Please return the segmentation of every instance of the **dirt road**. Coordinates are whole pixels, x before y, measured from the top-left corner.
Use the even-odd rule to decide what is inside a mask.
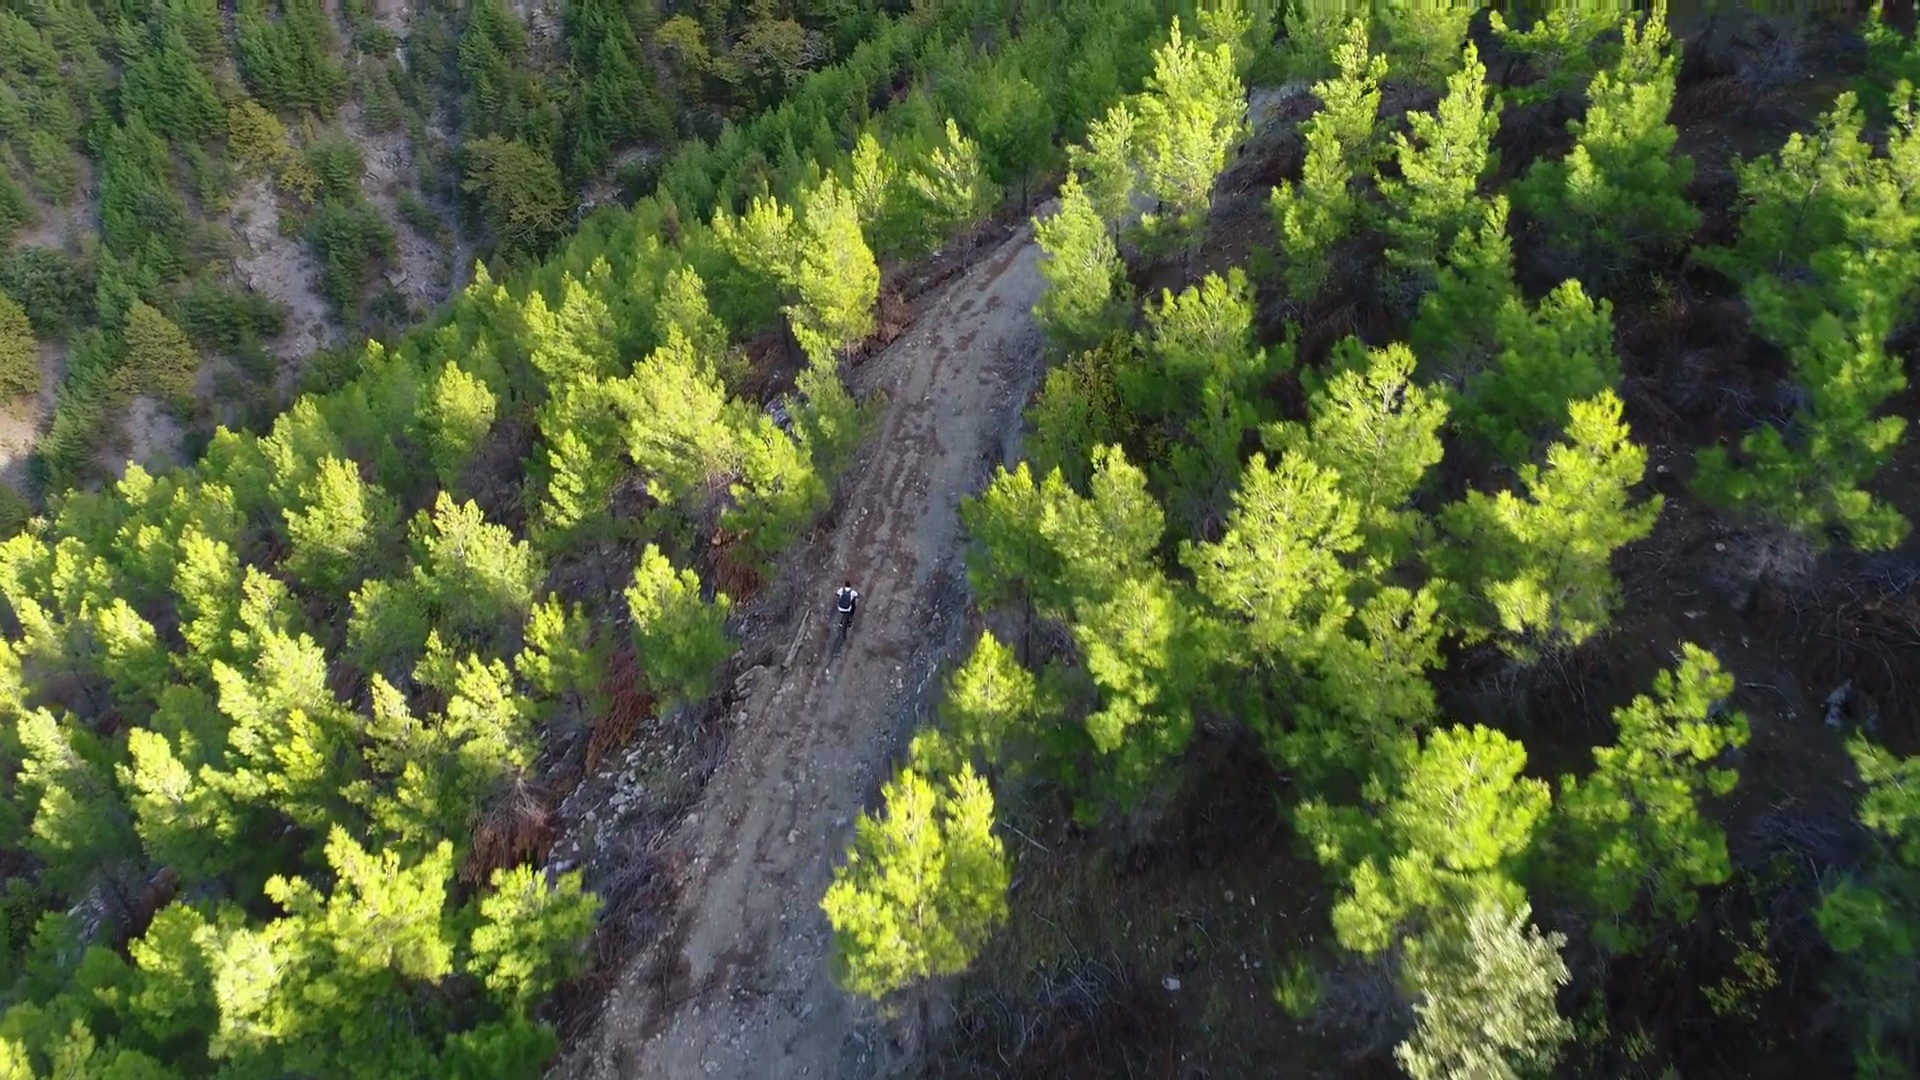
[[[664,987],[643,973],[660,970],[659,956],[633,957],[611,996],[598,1029],[570,1054],[564,1074],[589,1080],[873,1077],[898,1068],[897,1052],[828,976],[830,931],[818,904],[859,812],[874,800],[897,739],[938,698],[938,667],[960,647],[966,597],[958,506],[1015,447],[1024,400],[1037,373],[1041,337],[1030,313],[1042,287],[1030,225],[1020,230],[930,300],[908,331],[859,371],[860,389],[886,393],[888,411],[847,491],[836,532],[817,546],[818,560],[796,569],[811,587],[780,625],[759,629],[746,652],[774,659],[742,677],[748,692],[722,763],[674,840],[691,858],[672,932],[652,948],[678,950],[677,977]],[[862,591],[859,620],[832,665],[826,664],[826,609],[831,591],[844,577]]]

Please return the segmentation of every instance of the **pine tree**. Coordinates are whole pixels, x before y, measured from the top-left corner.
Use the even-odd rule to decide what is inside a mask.
[[[624,443],[630,457],[646,477],[649,495],[663,505],[678,506],[703,487],[708,480],[736,469],[740,451],[735,434],[737,408],[731,405],[710,361],[703,361],[677,326],[668,326],[664,343],[625,379],[608,385],[612,401],[623,422]]]
[[[608,664],[606,644],[593,638],[593,622],[580,604],[566,605],[550,596],[532,609],[525,634],[525,646],[514,660],[515,670],[532,688],[544,713],[550,720],[558,713],[577,724],[594,722],[605,710],[603,691]]]
[[[1154,53],[1154,70],[1136,101],[1139,121],[1134,141],[1145,190],[1157,201],[1156,211],[1142,217],[1142,226],[1151,234],[1163,234],[1189,244],[1196,242],[1210,204],[1214,182],[1226,163],[1228,155],[1246,133],[1246,95],[1236,70],[1231,48],[1223,42],[1203,51],[1199,44],[1184,39],[1176,16],[1168,42]]]
[[[162,691],[173,679],[167,650],[152,624],[134,610],[125,597],[115,597],[111,603],[82,613],[100,650],[101,670],[111,685],[115,705],[126,720],[137,723],[149,716]]]
[[[1664,501],[1658,494],[1637,505],[1629,505],[1629,490],[1643,478],[1646,451],[1630,441],[1619,399],[1609,390],[1590,400],[1570,402],[1566,440],[1547,449],[1545,469],[1526,464],[1518,471],[1525,498],[1507,490],[1491,496],[1476,491],[1442,511],[1439,522],[1459,547],[1434,555],[1452,580],[1473,583],[1481,609],[1462,613],[1476,635],[1494,627],[1503,635],[1500,645],[1516,658],[1530,662],[1544,649],[1574,648],[1610,625],[1619,594],[1608,564],[1617,548],[1650,535]]]
[[[504,1020],[487,1022],[449,1037],[438,1062],[426,1070],[428,1074],[454,1080],[492,1080],[497,1077],[532,1076],[547,1068],[560,1049],[560,1039],[550,1026],[519,1017],[510,1017]]]
[[[1743,438],[1739,465],[1720,445],[1700,451],[1694,487],[1706,501],[1768,518],[1826,547],[1832,529],[1843,529],[1852,545],[1863,550],[1893,550],[1903,542],[1911,527],[1898,510],[1865,490],[1865,485],[1892,456],[1905,430],[1904,417],[1874,415],[1882,403],[1906,385],[1898,359],[1889,355],[1876,331],[1849,333],[1834,315],[1822,314],[1808,330],[1808,340],[1790,356],[1809,403],[1784,431],[1771,424]]]
[[[451,844],[443,842],[421,861],[408,865],[397,852],[371,853],[338,826],[332,828],[325,852],[335,880],[325,895],[305,878],[275,877],[267,883],[267,896],[287,914],[257,930],[229,924],[206,936],[221,1020],[209,1039],[211,1056],[263,1074],[360,1075],[393,1076],[430,1069],[429,1052],[421,1040],[393,1028],[395,1020],[424,1020],[407,987],[439,981],[453,970],[453,945],[444,911],[452,861]]]
[[[436,737],[448,759],[443,767],[450,796],[439,803],[445,820],[456,828],[467,825],[477,808],[497,792],[505,782],[530,770],[539,747],[531,732],[531,703],[516,690],[511,671],[502,660],[483,661],[478,655],[469,655],[452,665],[450,682],[444,682],[425,670],[416,670],[416,679],[447,694],[447,704],[436,725]],[[430,635],[426,667],[432,667],[438,639]],[[429,831],[425,835],[431,838],[444,833]]]
[[[1223,2],[1203,8],[1196,13],[1201,43],[1208,47],[1226,43],[1233,51],[1236,71],[1244,78],[1273,40],[1276,5],[1260,0],[1256,0],[1250,5],[1238,0],[1223,0]]]
[[[454,487],[474,454],[489,434],[496,416],[497,399],[485,382],[469,373],[457,363],[446,363],[431,377],[429,392],[420,400],[420,422],[427,435],[427,454],[442,487]]]
[[[382,549],[390,542],[398,522],[398,505],[376,486],[363,482],[358,464],[330,456],[321,459],[316,476],[300,489],[300,505],[283,508],[291,548],[286,561],[287,569],[302,583],[327,596],[343,597],[365,577],[375,576],[381,568]]]
[[[923,163],[906,171],[902,176],[905,191],[913,198],[923,229],[936,236],[947,236],[974,222],[986,212],[993,198],[977,144],[961,133],[955,121],[948,119],[944,129],[945,143],[929,150]]]
[[[103,755],[97,740],[69,716],[63,720],[44,708],[22,711],[17,716],[17,738],[22,754],[17,782],[24,796],[22,809],[32,822],[27,848],[46,864],[47,881],[67,894],[77,894],[96,874],[109,873],[140,855],[139,840],[109,770],[99,763]]]
[[[204,675],[211,660],[239,661],[233,645],[233,633],[237,630],[243,578],[240,563],[231,545],[208,537],[194,526],[189,526],[182,532],[172,588],[181,622],[180,633],[188,649],[177,660],[185,671]]]
[[[858,210],[851,196],[830,175],[806,195],[792,288],[799,302],[789,310],[796,336],[809,357],[830,355],[853,345],[871,333],[879,286],[879,269],[860,230]]]
[[[1915,284],[1916,262],[1910,248],[1920,218],[1896,161],[1914,153],[1916,143],[1910,100],[1889,129],[1889,153],[1882,158],[1862,136],[1864,122],[1852,92],[1842,92],[1811,138],[1795,132],[1776,156],[1762,156],[1735,164],[1743,206],[1736,243],[1732,247],[1701,250],[1700,258],[1742,284],[1759,333],[1788,351],[1807,340],[1807,330],[1821,313],[1832,313],[1848,324],[1867,312],[1861,306],[1885,299],[1897,307]]]
[[[1435,274],[1440,258],[1482,213],[1475,191],[1496,162],[1490,147],[1499,122],[1499,104],[1489,105],[1486,72],[1472,43],[1467,44],[1461,69],[1447,80],[1447,92],[1435,113],[1413,113],[1407,117],[1414,139],[1396,131],[1394,139],[1400,174],[1399,180],[1382,179],[1378,187],[1392,212],[1384,226],[1393,243],[1388,250],[1389,260],[1420,279]]]
[[[1303,127],[1308,149],[1301,183],[1286,182],[1273,190],[1269,206],[1281,235],[1288,289],[1297,303],[1311,302],[1328,281],[1332,248],[1347,234],[1359,211],[1350,183],[1372,169],[1374,153],[1373,129],[1380,99],[1380,83],[1388,71],[1385,58],[1368,54],[1366,22],[1353,18],[1334,54],[1338,75],[1313,85],[1322,107]]]
[[[10,399],[35,395],[41,389],[42,379],[37,346],[32,327],[25,310],[4,292],[0,292],[0,396]]]
[[[1344,594],[1352,576],[1341,559],[1361,546],[1359,509],[1340,489],[1340,477],[1300,453],[1288,451],[1270,465],[1265,454],[1255,454],[1244,470],[1224,536],[1215,544],[1182,546],[1182,561],[1193,573],[1199,592],[1245,633],[1249,645],[1257,654],[1282,657],[1299,652],[1329,621],[1345,622]]]
[[[966,765],[939,790],[911,769],[902,772],[884,789],[885,817],[860,816],[848,861],[838,868],[821,904],[836,935],[835,974],[842,987],[876,1000],[924,979],[958,973],[969,965],[991,932],[1007,915],[1008,866],[1002,843],[992,834],[994,803],[992,790]]]
[[[1282,23],[1284,35],[1281,47],[1281,66],[1288,81],[1320,81],[1337,72],[1336,52],[1355,19],[1368,20],[1372,17],[1372,5],[1353,5],[1335,0],[1302,0],[1286,5]]]
[[[1576,280],[1567,280],[1530,312],[1518,297],[1510,297],[1493,316],[1494,332],[1501,346],[1497,364],[1469,379],[1460,420],[1462,429],[1485,444],[1494,447],[1508,463],[1518,465],[1531,460],[1541,441],[1566,427],[1570,402],[1619,388],[1621,368],[1613,349],[1612,309],[1609,300],[1592,301]]]
[[[1920,860],[1920,756],[1902,758],[1857,736],[1847,745],[1865,789],[1858,808],[1859,822],[1869,831],[1873,843],[1857,869],[1829,887],[1815,915],[1822,934],[1841,959],[1829,985],[1852,1030],[1855,1058],[1860,1075],[1898,1076],[1920,1039],[1920,1029],[1911,1006],[1920,984]]]
[[[691,569],[675,571],[668,559],[649,543],[635,569],[634,584],[624,593],[633,622],[635,647],[650,688],[663,699],[663,706],[702,700],[709,694],[716,669],[734,652],[734,644],[726,636],[725,625],[732,603],[725,594],[716,593],[711,602],[702,601],[700,577]]]
[[[611,317],[603,301],[572,275],[564,277],[562,302],[558,311],[550,308],[540,290],[533,290],[522,310],[528,355],[549,388],[576,383],[582,380],[606,376],[612,373]]]
[[[268,807],[305,828],[318,829],[352,817],[344,793],[355,770],[352,750],[358,724],[329,690],[326,652],[309,635],[295,635],[269,625],[249,626],[258,655],[245,669],[216,662],[211,669],[220,711],[230,723],[227,733],[229,771],[215,775],[204,768],[201,775],[235,803],[262,810]]]
[[[1735,771],[1711,765],[1727,751],[1746,744],[1749,729],[1745,716],[1722,708],[1735,683],[1709,651],[1684,643],[1679,666],[1656,676],[1654,697],[1643,695],[1613,713],[1618,733],[1613,746],[1594,749],[1595,770],[1584,778],[1562,777],[1558,834],[1551,848],[1550,867],[1591,904],[1595,939],[1615,951],[1636,951],[1651,939],[1638,914],[1644,895],[1653,918],[1677,926],[1693,918],[1697,888],[1723,883],[1732,871],[1720,826],[1702,813],[1702,798],[1727,795],[1737,780]]]
[[[1070,599],[1061,583],[1065,576],[1064,557],[1043,530],[1043,521],[1053,517],[1051,505],[1072,505],[1073,494],[1058,471],[1046,474],[1042,483],[1036,483],[1028,462],[1021,461],[1010,472],[1002,466],[982,494],[961,501],[959,516],[975,543],[968,552],[969,587],[985,606],[1021,606],[1048,619],[1065,617]]]
[[[195,777],[187,762],[180,761],[166,735],[148,728],[133,728],[128,731],[128,762],[117,767],[117,778],[131,808],[141,844],[154,861],[171,866],[189,880],[213,880],[228,868],[228,857],[214,838],[224,839],[234,815],[218,789]]]
[[[1860,138],[1861,123],[1851,95],[1843,95],[1823,121],[1816,145],[1795,135],[1774,161],[1764,158],[1738,167],[1747,207],[1736,246],[1703,253],[1704,259],[1743,280],[1755,328],[1786,349],[1805,402],[1783,429],[1770,425],[1742,438],[1739,464],[1720,446],[1702,450],[1694,486],[1705,500],[1773,520],[1824,547],[1837,527],[1860,549],[1890,549],[1901,544],[1910,526],[1895,509],[1873,498],[1863,487],[1890,457],[1905,430],[1902,417],[1876,417],[1884,402],[1907,385],[1900,363],[1885,344],[1920,283],[1920,206],[1909,178],[1920,159],[1920,120],[1911,87],[1896,93],[1886,156],[1877,158]]]
[[[878,266],[861,231],[861,203],[836,178],[828,175],[804,196],[804,211],[797,220],[792,209],[771,198],[756,198],[742,217],[715,216],[714,228],[718,241],[739,261],[779,283],[796,339],[809,357],[828,357],[870,334],[879,281]]]
[[[1462,42],[1466,39],[1468,26],[1478,6],[1470,0],[1425,0],[1421,2],[1406,0],[1388,0],[1375,8],[1376,29],[1385,37],[1384,50],[1395,70],[1422,84],[1433,85],[1454,75],[1463,65]],[[1469,42],[1464,58],[1464,65],[1471,66],[1478,61]]]
[[[1351,337],[1335,350],[1329,381],[1314,391],[1309,401],[1309,425],[1290,424],[1268,429],[1266,441],[1275,452],[1296,451],[1337,476],[1340,488],[1355,508],[1368,555],[1384,568],[1406,553],[1413,537],[1415,518],[1403,508],[1443,453],[1439,433],[1447,418],[1447,402],[1413,382],[1414,356],[1401,344],[1369,351]]]
[[[1076,602],[1109,600],[1123,581],[1152,577],[1158,573],[1155,554],[1165,531],[1164,516],[1149,491],[1145,472],[1128,461],[1120,446],[1103,446],[1095,448],[1089,498],[1081,499],[1050,475],[1044,491],[1053,503],[1052,512],[1041,521],[1042,532],[1066,560],[1061,583]]]
[[[871,131],[862,131],[849,160],[846,187],[856,207],[861,228],[877,253],[896,254],[908,244],[910,236],[915,230],[903,211],[901,195],[904,179],[896,162]]]
[[[1025,461],[1012,472],[1001,469],[984,493],[961,504],[962,521],[979,544],[969,559],[969,581],[987,603],[1009,604],[1030,601],[1037,615],[1069,623],[1081,607],[1110,600],[1123,582],[1157,573],[1153,555],[1164,533],[1164,516],[1148,491],[1144,472],[1127,461],[1119,447],[1103,446],[1095,449],[1089,497],[1077,494],[1056,471],[1036,485]]]
[[[1510,28],[1500,11],[1490,11],[1490,23],[1495,34],[1508,49],[1526,56],[1533,67],[1544,75],[1542,83],[1526,92],[1525,97],[1553,97],[1585,82],[1594,73],[1593,44],[1598,37],[1618,24],[1626,5],[1612,2],[1598,3],[1593,0],[1549,0],[1529,29]]]
[[[724,513],[721,525],[738,538],[740,557],[754,561],[762,572],[770,570],[770,560],[824,509],[830,498],[827,484],[808,452],[776,424],[772,417],[761,414],[741,434],[742,456],[741,479],[728,488],[736,504]]]
[[[950,678],[940,709],[941,730],[917,735],[912,744],[912,768],[926,776],[941,777],[956,775],[964,764],[976,761],[990,768],[1008,760],[1007,746],[1040,711],[1039,689],[1036,679],[990,631],[983,631],[966,663]]]
[[[1124,335],[1114,335],[1098,346],[1077,354],[1048,371],[1043,387],[1026,415],[1032,431],[1027,443],[1027,458],[1042,475],[1058,469],[1077,492],[1086,490],[1091,474],[1093,449],[1099,445],[1123,443],[1123,435],[1131,426],[1131,417],[1120,401],[1117,370],[1133,361],[1130,341]]]
[[[742,373],[734,370],[728,360],[728,334],[726,326],[712,313],[703,280],[691,266],[682,265],[667,274],[655,306],[654,317],[663,340],[674,330],[678,331],[688,344],[693,354],[712,369],[726,383],[731,383]]]
[[[412,531],[417,554],[412,573],[413,585],[438,615],[437,625],[459,638],[478,642],[493,640],[504,628],[519,627],[531,608],[534,590],[544,573],[527,542],[516,540],[507,528],[486,522],[484,513],[476,503],[457,504],[448,493],[439,493],[431,517],[422,511],[413,522]]]
[[[980,145],[989,177],[1009,191],[1018,189],[1022,211],[1027,207],[1030,181],[1035,171],[1045,166],[1053,156],[1057,117],[1049,94],[1033,83],[1003,52],[1001,61],[976,78],[968,100],[969,114]]]
[[[494,871],[491,882],[493,891],[480,900],[481,923],[472,933],[467,969],[481,980],[503,1006],[516,1013],[523,1012],[586,965],[582,946],[594,927],[598,899],[582,891],[580,872],[572,871],[549,881],[545,873],[529,866]]]
[[[1559,953],[1567,941],[1562,934],[1544,934],[1530,925],[1531,906],[1523,902],[1512,908],[1496,904],[1477,906],[1465,915],[1464,925],[1436,929],[1410,946],[1404,977],[1415,994],[1418,1020],[1414,1033],[1395,1048],[1394,1057],[1413,1080],[1477,1080],[1549,1076],[1564,1044],[1574,1036],[1573,1026],[1557,1014],[1555,998],[1571,977]]]
[[[1223,511],[1239,471],[1242,444],[1260,420],[1256,404],[1265,392],[1267,379],[1291,366],[1291,349],[1267,350],[1256,347],[1253,340],[1253,296],[1245,276],[1236,267],[1224,279],[1214,274],[1176,296],[1164,290],[1159,303],[1146,309],[1147,335],[1136,340],[1136,351],[1145,361],[1118,366],[1118,383],[1131,413],[1160,420],[1160,434],[1172,447],[1155,469],[1155,478],[1177,520],[1198,529]]]
[[[1683,194],[1694,173],[1690,157],[1673,155],[1679,133],[1668,120],[1675,89],[1677,59],[1669,52],[1665,2],[1660,0],[1637,28],[1631,15],[1623,27],[1624,44],[1615,67],[1597,74],[1589,85],[1586,117],[1569,125],[1578,142],[1565,160],[1537,162],[1515,187],[1515,202],[1552,231],[1560,243],[1592,260],[1602,276],[1616,276],[1658,254],[1678,249],[1699,225],[1700,215]]]
[[[211,972],[202,942],[211,935],[207,918],[198,907],[176,902],[157,911],[144,934],[128,943],[128,953],[136,970],[127,1010],[147,1034],[162,1041],[210,1032],[218,1026],[218,1005],[213,996]]]
[[[870,427],[876,413],[855,401],[840,378],[837,365],[827,358],[815,358],[795,377],[795,387],[802,400],[794,416],[796,435],[820,476],[830,482],[840,477]]]
[[[1288,702],[1288,724],[1262,718],[1254,726],[1273,762],[1300,779],[1313,782],[1365,775],[1389,759],[1404,737],[1427,728],[1438,712],[1430,675],[1445,666],[1440,650],[1444,622],[1439,618],[1440,598],[1446,583],[1434,581],[1415,591],[1395,585],[1379,586],[1354,610],[1349,602],[1337,601],[1287,655],[1289,677],[1275,694]]]
[[[1140,406],[1147,406],[1146,398],[1159,398],[1158,411],[1175,420],[1198,409],[1201,388],[1211,382],[1238,396],[1253,396],[1270,376],[1283,372],[1291,363],[1290,352],[1270,352],[1256,345],[1253,336],[1254,298],[1251,284],[1241,269],[1232,267],[1224,278],[1213,273],[1178,294],[1163,289],[1159,302],[1146,308],[1147,338],[1140,344],[1159,362],[1153,381],[1171,383],[1171,394],[1161,385],[1135,390]]]
[[[141,389],[150,389],[165,401],[181,409],[190,408],[194,400],[195,382],[201,363],[201,357],[184,332],[157,310],[137,300],[128,310],[123,335],[126,346],[126,372]]]
[[[1084,726],[1101,764],[1092,789],[1095,795],[1127,812],[1134,808],[1170,762],[1186,749],[1194,725],[1189,701],[1194,668],[1187,647],[1191,639],[1188,614],[1181,598],[1160,574],[1130,576],[1118,582],[1108,596],[1077,604],[1072,630],[1087,672],[1099,692],[1099,708],[1085,716]],[[1083,800],[1076,813],[1084,821],[1097,814],[1097,805]]]
[[[1425,369],[1455,382],[1474,376],[1492,357],[1498,345],[1495,320],[1490,316],[1521,300],[1513,272],[1511,244],[1507,234],[1509,207],[1505,195],[1498,195],[1484,203],[1484,214],[1477,226],[1459,233],[1438,272],[1434,289],[1425,295],[1409,331],[1410,342]]]
[[[140,113],[157,133],[176,143],[201,143],[222,132],[226,119],[216,87],[197,63],[179,31],[160,31],[139,42],[122,77],[120,92],[123,107]]]
[[[770,196],[756,196],[751,200],[745,212],[737,216],[716,212],[712,224],[716,240],[731,257],[742,265],[788,288],[795,275],[800,232],[793,207]]]
[[[1047,218],[1035,220],[1035,237],[1044,255],[1039,266],[1047,286],[1033,313],[1059,351],[1091,345],[1117,325],[1128,301],[1128,288],[1115,242],[1076,174],[1070,173],[1060,190],[1058,210]]]
[[[1137,162],[1142,152],[1138,146],[1144,137],[1140,118],[1129,99],[1114,104],[1103,117],[1090,124],[1084,145],[1070,149],[1071,169],[1083,179],[1086,193],[1094,208],[1110,229],[1117,229],[1134,214],[1133,197],[1141,182]]]
[[[1366,787],[1367,808],[1331,807],[1316,798],[1304,803],[1296,813],[1297,825],[1323,864],[1346,875],[1347,891],[1333,908],[1333,924],[1341,945],[1370,956],[1388,947],[1405,927],[1417,936],[1430,927],[1449,925],[1461,913],[1489,903],[1517,907],[1526,897],[1513,872],[1523,860],[1549,808],[1550,794],[1544,782],[1521,776],[1527,758],[1524,747],[1492,729],[1456,727],[1434,731],[1424,744],[1412,738],[1403,739],[1394,759]]]
[[[545,484],[534,520],[544,548],[562,548],[570,541],[582,540],[610,523],[609,503],[623,470],[619,454],[621,424],[619,383],[591,380],[564,386],[540,408],[540,425],[546,439],[538,452]]]
[[[1885,0],[1876,0],[1867,10],[1862,35],[1866,48],[1866,73],[1859,83],[1867,96],[1868,106],[1876,120],[1885,116],[1902,83],[1911,86],[1920,82],[1920,41],[1888,20]]]

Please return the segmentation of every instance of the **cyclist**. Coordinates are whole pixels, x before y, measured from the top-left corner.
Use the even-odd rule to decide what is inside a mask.
[[[843,582],[842,586],[836,593],[836,607],[839,617],[840,626],[843,631],[849,629],[853,620],[859,594],[852,586],[850,582]]]

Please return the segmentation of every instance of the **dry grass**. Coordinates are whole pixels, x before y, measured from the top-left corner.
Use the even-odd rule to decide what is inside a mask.
[[[599,1020],[604,1003],[631,959],[645,952],[644,943],[660,935],[665,927],[665,915],[678,907],[679,862],[669,843],[663,819],[657,818],[622,830],[609,853],[595,864],[608,869],[607,879],[589,883],[602,902],[601,915],[589,947],[592,960],[586,971],[559,989],[548,1010],[564,1040],[570,1042],[584,1035]],[[686,977],[682,953],[674,947],[652,950],[657,959],[654,969],[640,973],[646,991],[672,998]]]
[[[765,584],[763,576],[756,565],[740,551],[740,538],[723,529],[715,529],[710,547],[715,588],[738,603],[755,596]]]
[[[616,756],[634,742],[647,719],[654,714],[655,698],[643,688],[637,659],[631,643],[623,640],[615,647],[602,688],[603,699],[610,703],[607,713],[595,723],[587,745],[584,769],[591,775],[602,763]]]
[[[541,865],[558,834],[558,823],[541,789],[524,777],[517,777],[487,812],[474,832],[469,853],[458,873],[459,881],[471,887],[490,881],[494,872],[522,865]]]

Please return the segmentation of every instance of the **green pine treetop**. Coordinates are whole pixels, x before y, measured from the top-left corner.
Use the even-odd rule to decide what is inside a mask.
[[[993,835],[994,803],[992,790],[965,764],[957,774],[938,788],[913,770],[902,771],[883,791],[884,813],[877,818],[862,813],[847,862],[838,868],[821,904],[835,932],[835,977],[845,989],[877,1000],[921,980],[964,971],[994,928],[1007,917],[1008,866],[1002,842]]]

